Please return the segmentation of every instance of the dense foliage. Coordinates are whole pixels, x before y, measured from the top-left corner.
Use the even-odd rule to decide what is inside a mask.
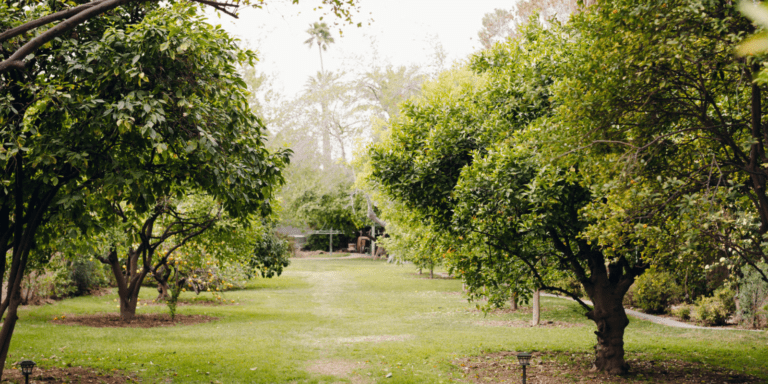
[[[205,23],[197,7],[188,3],[121,7],[105,16],[79,26],[68,37],[55,39],[28,57],[25,70],[4,72],[0,77],[0,119],[4,144],[0,156],[5,171],[1,182],[5,187],[0,204],[0,252],[11,251],[7,290],[0,312],[9,310],[0,335],[0,360],[5,360],[20,300],[20,282],[33,249],[52,249],[56,239],[79,231],[89,238],[103,228],[112,227],[110,216],[132,225],[161,211],[169,212],[167,202],[182,198],[191,189],[212,197],[230,217],[243,219],[251,214],[259,216],[270,214],[273,189],[282,181],[280,170],[287,163],[289,151],[271,153],[265,149],[262,122],[249,110],[245,87],[236,66],[253,63],[255,54],[237,47],[237,42],[220,28]],[[45,5],[28,9],[16,8],[0,12],[3,31],[50,11]],[[142,244],[128,250],[143,256],[139,275],[148,273],[152,263],[151,252],[159,246],[150,239],[155,234],[145,229],[133,233]],[[122,275],[118,261],[111,262],[115,277]],[[5,275],[6,267],[4,258],[0,259],[0,274]],[[36,251],[31,256],[48,254]]]
[[[655,1],[611,0],[573,15],[568,23],[541,28],[535,21],[515,39],[472,56],[467,66],[443,75],[402,107],[402,115],[389,123],[390,134],[368,151],[373,168],[369,181],[425,227],[452,241],[451,249],[458,250],[449,262],[474,288],[490,297],[494,291],[514,289],[523,294],[533,288],[565,293],[578,300],[581,294],[562,282],[577,279],[594,306],[585,306],[598,328],[596,368],[617,374],[628,368],[623,359],[623,330],[628,321],[620,302],[633,283],[649,266],[668,282],[682,285],[685,292],[673,291],[640,296],[648,310],[661,311],[684,294],[691,301],[696,295],[709,294],[724,281],[718,274],[748,265],[765,279],[757,261],[765,260],[764,239],[768,226],[763,118],[766,107],[757,74],[761,65],[753,58],[734,58],[733,48],[753,28],[730,1]],[[718,290],[713,299],[703,299],[698,307],[708,321],[717,323],[733,311],[725,297],[733,292]],[[652,286],[663,281],[649,277]]]

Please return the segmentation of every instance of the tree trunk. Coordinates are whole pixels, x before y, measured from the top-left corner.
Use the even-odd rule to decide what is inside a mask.
[[[321,73],[324,73],[323,61],[322,56],[322,48],[320,44],[318,44],[318,48],[319,52],[321,67]]]
[[[606,289],[595,290],[591,298],[594,306],[593,310],[587,312],[586,316],[595,322],[598,330],[594,332],[597,336],[596,355],[593,369],[616,375],[628,372],[629,366],[624,359],[624,331],[629,322],[627,315],[622,304],[623,295],[616,294]]]
[[[433,279],[434,277],[434,264],[430,264],[430,279]]]
[[[135,317],[137,302],[135,299],[131,300],[131,298],[120,297],[120,319],[125,322],[131,322]]]
[[[532,313],[533,311],[532,325],[535,326],[539,325],[540,321],[540,290],[536,290],[533,295],[533,308]]]
[[[18,287],[14,287],[12,295],[9,301],[9,305],[5,314],[3,324],[0,330],[0,361],[3,365],[0,365],[1,370],[7,358],[10,344],[15,325],[18,319],[17,312],[17,308],[21,301],[20,291]],[[0,370],[0,375],[3,373]]]
[[[122,270],[120,262],[117,256],[117,251],[113,249],[106,259],[101,258],[100,262],[110,265],[117,284],[117,288],[120,306],[120,317],[122,321],[130,321],[134,319],[136,310],[141,283],[145,277],[147,272],[147,268],[142,268],[142,270],[137,272],[138,267],[137,263],[140,251],[129,249],[126,264],[126,270],[125,275]]]
[[[172,270],[167,265],[163,265],[153,270],[152,274],[158,284],[157,291],[158,289],[158,296],[155,301],[164,301],[169,299],[169,295],[170,289],[168,283],[172,273]]]
[[[333,163],[332,157],[332,153],[330,132],[330,128],[329,124],[327,120],[327,107],[324,103],[321,105],[322,115],[322,139],[323,161],[325,170],[330,170]]]
[[[158,296],[156,300],[157,301],[164,301],[168,299],[169,297],[169,287],[167,283],[168,282],[158,282]]]
[[[517,293],[513,293],[511,297],[510,303],[511,307],[512,310],[515,311],[518,309],[518,297]]]

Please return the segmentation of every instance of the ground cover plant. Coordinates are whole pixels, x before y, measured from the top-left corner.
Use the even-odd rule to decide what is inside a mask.
[[[413,265],[399,266],[368,259],[324,260],[294,258],[281,277],[273,279],[253,279],[244,290],[224,292],[228,305],[185,305],[178,308],[179,315],[199,315],[217,318],[207,323],[142,329],[140,338],[131,328],[97,328],[60,324],[55,317],[118,312],[117,296],[79,297],[39,307],[24,307],[6,368],[26,357],[45,367],[82,367],[104,373],[132,375],[145,382],[300,383],[341,382],[364,383],[380,382],[390,373],[389,383],[468,382],[472,379],[460,362],[514,351],[537,351],[555,362],[571,376],[589,373],[583,363],[594,347],[594,324],[584,317],[584,309],[570,300],[542,297],[542,327],[529,327],[530,310],[494,311],[487,314],[466,301],[459,279],[420,279]],[[766,366],[768,337],[765,332],[675,329],[631,318],[624,342],[628,361],[639,366],[677,361],[703,373],[714,369],[768,379]],[[168,314],[164,305],[140,305],[136,314]],[[155,294],[143,289],[140,301],[150,303]],[[190,301],[194,294],[185,291],[180,300]],[[574,353],[583,359],[564,359]]]

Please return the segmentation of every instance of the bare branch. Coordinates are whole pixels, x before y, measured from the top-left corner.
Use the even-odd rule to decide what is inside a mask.
[[[53,14],[33,20],[15,28],[6,31],[0,34],[0,42],[3,42],[26,32],[47,24],[64,19],[69,18],[85,10],[94,7],[108,0],[98,0],[72,8],[57,12]]]
[[[386,222],[378,218],[373,209],[373,204],[371,200],[370,196],[366,195],[367,203],[367,217],[376,223],[383,227],[384,227],[388,226]]]
[[[135,0],[107,0],[97,5],[91,7],[60,23],[26,43],[7,59],[0,63],[0,73],[3,73],[12,68],[24,69],[25,63],[23,59],[43,45],[67,32],[82,23],[98,15]]]

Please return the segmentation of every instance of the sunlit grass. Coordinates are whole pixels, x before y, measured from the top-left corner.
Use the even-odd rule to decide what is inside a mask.
[[[530,321],[530,313],[492,313],[485,316],[461,295],[461,281],[448,279],[430,279],[417,275],[413,266],[397,266],[366,259],[338,260],[293,259],[292,264],[279,279],[254,279],[245,290],[224,293],[226,300],[236,300],[237,305],[185,305],[178,308],[180,314],[203,314],[219,318],[214,323],[150,329],[130,328],[95,328],[50,324],[55,316],[103,312],[117,312],[115,295],[79,298],[22,310],[11,348],[9,363],[30,357],[42,365],[79,365],[135,372],[146,382],[160,382],[170,378],[175,382],[269,383],[377,381],[392,372],[390,383],[447,382],[462,375],[450,363],[454,358],[495,350],[591,351],[595,342],[594,327],[576,304],[562,299],[542,297],[542,320],[567,323],[573,326],[535,328],[498,326],[506,323]],[[636,357],[678,359],[704,362],[768,378],[764,362],[768,360],[768,337],[765,332],[692,330],[675,329],[633,319],[626,336],[626,350]],[[140,306],[139,313],[167,312],[165,305]],[[156,291],[144,287],[141,300],[152,301]],[[185,293],[181,299],[193,299],[194,293]]]

